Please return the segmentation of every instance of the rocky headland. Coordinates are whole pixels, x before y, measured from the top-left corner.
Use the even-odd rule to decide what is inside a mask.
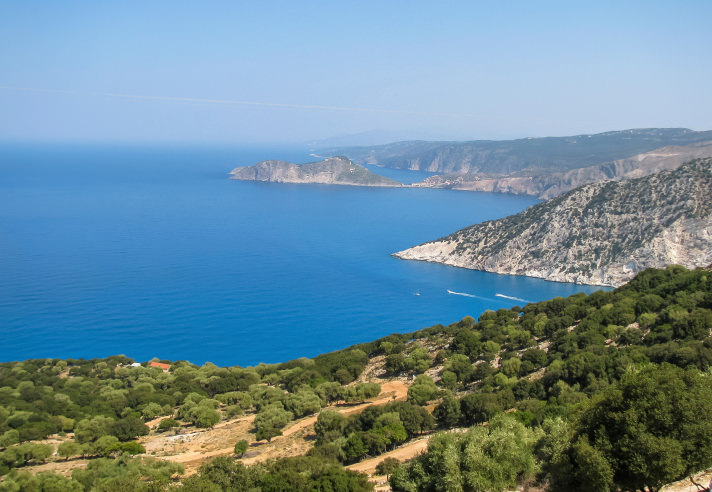
[[[231,179],[249,181],[275,182],[279,183],[322,184],[383,187],[403,187],[404,185],[398,182],[376,174],[344,157],[331,157],[322,161],[303,164],[296,164],[284,161],[272,160],[263,161],[249,167],[238,167],[230,172]]]
[[[398,258],[436,262],[454,266],[503,274],[522,275],[557,281],[609,286],[620,286],[645,268],[679,264],[688,268],[707,267],[712,261],[712,157],[687,163],[671,171],[664,171],[644,177],[622,181],[606,181],[587,185],[508,217],[473,225],[446,237],[393,254]]]

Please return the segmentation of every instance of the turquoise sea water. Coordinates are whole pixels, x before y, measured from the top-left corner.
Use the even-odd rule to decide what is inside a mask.
[[[420,189],[392,189],[237,182],[226,179],[230,169],[272,157],[303,162],[314,160],[306,151],[282,148],[260,148],[5,144],[0,147],[0,297],[1,361],[40,357],[99,357],[122,353],[141,361],[154,357],[224,365],[249,365],[314,355],[397,332],[409,332],[438,323],[449,323],[480,312],[596,289],[588,287],[464,270],[434,264],[400,261],[389,254],[476,222],[515,213],[536,202],[532,199],[508,195]]]

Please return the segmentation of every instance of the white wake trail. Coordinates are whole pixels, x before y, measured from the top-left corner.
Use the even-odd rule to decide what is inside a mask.
[[[510,296],[498,293],[496,293],[495,296],[498,297],[511,300],[517,301],[519,302],[530,303],[532,302],[521,298]]]
[[[448,294],[457,295],[466,297],[473,298],[486,301],[492,301],[496,299],[491,299],[467,293],[457,292],[448,289],[446,290]]]

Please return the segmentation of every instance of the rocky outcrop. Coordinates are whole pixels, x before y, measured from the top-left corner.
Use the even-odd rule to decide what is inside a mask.
[[[597,285],[619,286],[646,268],[679,264],[688,268],[705,267],[712,263],[712,158],[695,160],[676,169],[625,181],[609,181],[590,184],[506,218],[482,223],[463,229],[447,237],[394,254],[398,258],[437,262],[455,266],[504,274],[523,275],[551,280]]]
[[[404,185],[388,178],[378,175],[359,165],[355,164],[346,158],[340,157],[333,157],[322,161],[304,164],[296,164],[283,161],[272,160],[264,161],[248,167],[237,167],[230,174],[232,179],[238,180],[286,183],[306,183],[363,186],[392,187],[400,187]]]
[[[566,172],[549,173],[526,176],[491,177],[468,174],[464,175],[437,175],[410,186],[428,188],[441,188],[458,190],[494,192],[531,195],[543,199],[549,199],[586,184],[612,179],[617,180],[630,179],[649,175],[664,170],[672,170],[693,159],[712,156],[712,141],[688,146],[671,146],[602,164],[573,170]]]

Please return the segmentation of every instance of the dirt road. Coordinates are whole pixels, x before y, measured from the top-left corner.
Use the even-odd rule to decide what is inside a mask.
[[[317,419],[317,414],[294,422],[285,428],[282,435],[273,438],[271,442],[254,440],[254,435],[251,431],[254,414],[218,424],[213,428],[175,436],[147,436],[141,440],[147,450],[147,454],[183,464],[186,468],[186,474],[194,474],[203,462],[214,457],[233,454],[235,441],[246,439],[251,444],[242,462],[246,465],[281,457],[304,455],[314,444],[306,438],[313,433],[313,427]],[[408,386],[400,381],[388,381],[381,384],[381,393],[372,401],[354,405],[340,405],[328,407],[345,415],[352,415],[362,411],[369,406],[386,404],[393,401],[404,401],[407,397]]]
[[[365,460],[346,467],[347,469],[367,474],[371,476],[375,474],[377,465],[387,458],[395,458],[402,462],[413,458],[427,451],[427,446],[431,436],[427,436],[417,440],[411,441],[392,451],[383,454],[377,457]]]

